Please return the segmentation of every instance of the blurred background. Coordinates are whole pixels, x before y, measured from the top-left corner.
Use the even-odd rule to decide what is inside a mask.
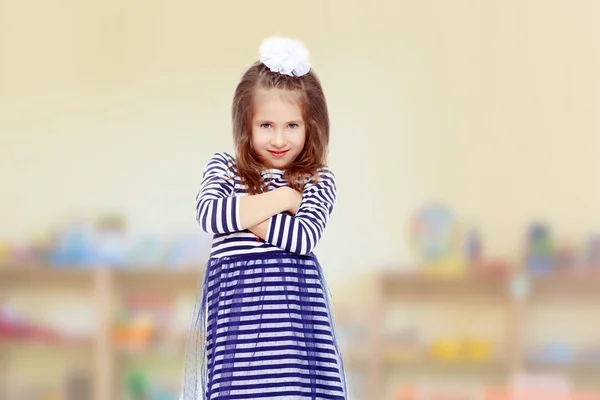
[[[600,97],[600,2],[593,0],[459,0],[449,1],[361,0],[249,1],[129,0],[0,0],[0,400],[177,400],[187,328],[211,241],[194,221],[194,206],[205,160],[216,151],[232,151],[229,114],[233,91],[245,67],[256,61],[259,43],[268,35],[290,36],[305,41],[328,98],[332,123],[330,165],[338,178],[338,204],[317,252],[331,288],[337,328],[353,400],[600,399]]]

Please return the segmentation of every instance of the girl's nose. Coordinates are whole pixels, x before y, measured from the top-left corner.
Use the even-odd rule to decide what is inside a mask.
[[[284,146],[285,145],[285,141],[284,132],[280,131],[276,131],[271,140],[271,145],[275,147],[280,148]]]

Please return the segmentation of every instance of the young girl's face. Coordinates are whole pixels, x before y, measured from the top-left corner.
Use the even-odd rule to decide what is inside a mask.
[[[295,160],[304,148],[306,133],[306,129],[301,107],[298,100],[299,97],[297,93],[283,90],[259,88],[254,95],[254,114],[252,122],[252,133],[251,144],[265,166],[269,168],[284,169]]]

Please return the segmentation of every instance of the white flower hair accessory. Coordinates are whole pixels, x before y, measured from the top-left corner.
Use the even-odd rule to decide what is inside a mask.
[[[302,42],[293,39],[281,37],[269,37],[263,41],[260,47],[260,61],[270,69],[271,71],[291,76],[302,76],[306,74],[310,71],[309,53]]]

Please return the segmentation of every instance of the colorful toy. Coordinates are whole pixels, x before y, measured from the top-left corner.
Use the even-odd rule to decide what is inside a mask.
[[[589,239],[586,251],[586,261],[589,266],[596,268],[600,268],[600,234],[596,234],[598,235],[594,235]]]
[[[494,352],[493,346],[490,341],[483,339],[463,339],[442,338],[432,341],[430,348],[430,353],[433,359],[440,361],[471,362],[477,362],[488,361],[493,358]]]
[[[141,369],[132,369],[127,373],[126,386],[128,397],[133,400],[177,400],[178,397],[174,391],[169,389],[163,385],[156,383],[154,377],[150,377],[146,371]]]
[[[62,229],[57,235],[53,248],[50,252],[50,262],[55,265],[60,266],[89,265],[93,263],[94,259],[93,242],[93,230],[84,224],[80,223],[73,223]]]
[[[124,220],[118,216],[109,215],[100,218],[96,224],[92,246],[93,246],[93,262],[98,265],[115,267],[125,265],[128,261],[129,244]]]
[[[206,235],[205,234],[195,233],[197,234],[181,235],[177,236],[171,243],[167,258],[167,263],[172,266],[179,267],[203,264],[208,258],[211,244]]]
[[[418,259],[426,268],[424,272],[436,275],[458,275],[466,272],[466,266],[462,255],[457,247],[458,227],[454,216],[452,212],[447,206],[440,204],[429,204],[422,207],[416,214],[412,222],[412,226],[411,235],[413,244]]]
[[[471,230],[468,235],[466,242],[465,251],[467,259],[471,265],[480,264],[482,260],[483,256],[483,248],[482,241],[480,233],[476,230]]]
[[[430,353],[432,357],[436,360],[441,361],[458,361],[461,357],[462,347],[462,343],[458,340],[447,338],[443,339],[438,339],[434,340],[431,344]]]
[[[439,261],[449,254],[452,246],[456,228],[454,216],[449,208],[440,204],[431,204],[424,206],[418,211],[413,220],[412,229],[412,237],[417,253],[424,261],[429,262]]]
[[[4,243],[0,242],[0,268],[2,268],[3,264],[9,260],[10,252],[10,247],[8,243]]]
[[[470,340],[466,340],[463,344],[463,356],[466,360],[471,361],[489,361],[493,356],[493,345],[489,341],[482,339],[472,339]]]
[[[158,266],[164,263],[165,255],[165,245],[159,238],[151,235],[144,235],[134,240],[129,253],[129,264],[136,267],[151,266]]]
[[[533,350],[528,356],[530,362],[537,364],[562,365],[568,365],[574,362],[576,353],[572,345],[560,342],[553,343],[550,343]]]
[[[554,244],[550,228],[542,223],[535,223],[529,228],[527,245],[526,266],[531,273],[548,273],[553,271],[556,265]]]
[[[148,394],[149,380],[145,372],[141,370],[133,369],[128,372],[127,377],[127,390],[129,395],[132,400],[145,400],[148,398]]]

